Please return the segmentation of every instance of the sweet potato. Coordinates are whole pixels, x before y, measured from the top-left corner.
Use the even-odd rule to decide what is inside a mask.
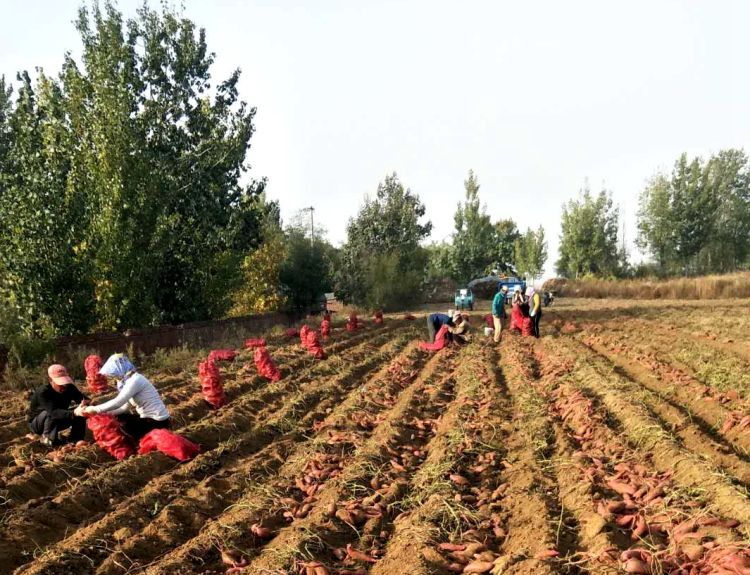
[[[465,566],[463,570],[463,574],[482,574],[490,572],[494,566],[494,562],[484,561],[473,561]]]
[[[644,575],[650,575],[652,571],[649,565],[639,559],[633,558],[627,560],[623,566],[623,570],[627,573],[630,573]]]

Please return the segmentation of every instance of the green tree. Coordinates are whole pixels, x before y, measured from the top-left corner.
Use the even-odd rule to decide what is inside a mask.
[[[427,263],[426,251],[419,243],[431,233],[432,222],[421,222],[426,210],[418,195],[405,188],[395,173],[387,176],[379,185],[374,199],[366,199],[356,218],[350,219],[347,228],[347,243],[342,247],[336,278],[336,295],[342,301],[375,307],[394,308],[418,301],[421,295],[422,281]],[[378,284],[397,282],[397,286],[391,285],[385,290]]]
[[[494,224],[495,236],[494,240],[495,244],[495,268],[499,271],[505,273],[514,273],[516,270],[516,242],[522,237],[515,222],[511,219],[503,219],[498,221]]]
[[[675,252],[685,272],[698,271],[698,256],[712,234],[716,207],[716,201],[705,181],[705,174],[700,159],[696,158],[688,163],[687,154],[683,154],[676,163],[672,175],[671,185],[672,193],[671,202],[675,228]]]
[[[209,73],[215,56],[208,52],[204,31],[165,7],[160,13],[144,6],[128,22],[109,2],[80,9],[76,25],[83,44],[80,62],[67,54],[58,80],[39,74],[35,85],[27,73],[20,74],[18,94],[12,105],[4,80],[0,86],[0,267],[11,271],[2,275],[2,298],[11,302],[25,330],[37,333],[47,324],[60,333],[202,319],[223,315],[232,301],[228,295],[241,277],[242,258],[259,247],[263,181],[240,186],[256,112],[238,99],[238,71],[222,82],[214,83]]]
[[[541,276],[548,255],[544,229],[541,226],[535,231],[529,228],[515,243],[515,262],[518,273],[525,277],[533,279]]]
[[[725,272],[736,270],[748,261],[750,250],[750,173],[748,169],[748,159],[743,150],[730,149],[721,151],[709,160],[704,169],[705,174],[704,181],[710,196],[714,199],[715,207],[712,231],[701,253],[702,266],[706,271]]]
[[[486,212],[486,208],[481,205],[479,197],[479,183],[474,173],[470,169],[468,177],[464,182],[465,192],[465,199],[463,203],[459,203],[454,217],[455,229],[453,236],[453,244],[454,266],[457,280],[464,283],[485,274],[488,268],[495,263],[497,257],[495,228],[492,224],[490,217]]]
[[[671,202],[672,193],[670,180],[664,174],[656,174],[648,183],[639,198],[638,223],[638,236],[636,241],[639,248],[648,251],[655,260],[661,273],[668,273],[670,266],[674,260],[675,252],[675,222]]]
[[[453,247],[450,243],[444,242],[439,243],[430,243],[426,248],[428,264],[426,277],[428,281],[445,278],[455,278],[455,273],[454,264]]]
[[[308,220],[301,211],[292,220],[285,233],[286,257],[281,266],[279,278],[282,291],[285,295],[289,306],[296,310],[304,310],[317,309],[322,295],[333,289],[333,269],[336,262],[336,250],[326,239],[326,230],[319,225],[314,231],[314,238],[311,237]]]
[[[618,210],[613,205],[611,195],[603,190],[594,198],[587,186],[580,194],[578,199],[571,200],[563,206],[559,254],[559,258],[555,266],[560,276],[577,278],[588,274],[600,276],[617,275],[619,271],[618,234]]]

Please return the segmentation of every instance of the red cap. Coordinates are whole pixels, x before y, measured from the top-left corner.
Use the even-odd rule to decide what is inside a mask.
[[[72,384],[73,380],[68,374],[67,370],[63,365],[59,364],[53,364],[48,369],[48,375],[52,382],[58,385],[65,385]]]

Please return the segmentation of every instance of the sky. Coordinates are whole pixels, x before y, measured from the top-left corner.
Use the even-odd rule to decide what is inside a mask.
[[[335,245],[346,240],[346,223],[387,174],[396,171],[403,183],[422,198],[433,226],[432,241],[450,240],[454,214],[469,168],[479,176],[480,196],[493,220],[510,217],[522,228],[544,226],[550,246],[546,276],[553,275],[559,240],[561,207],[588,182],[594,192],[606,187],[620,207],[626,241],[635,260],[642,259],[635,248],[637,199],[648,178],[659,170],[669,170],[682,152],[705,157],[725,147],[750,148],[750,76],[747,72],[750,37],[745,28],[750,18],[750,1],[615,1],[539,0],[535,2],[407,0],[400,1],[350,0],[184,0],[184,14],[206,30],[209,49],[217,54],[212,76],[217,83],[241,68],[240,96],[257,109],[256,129],[249,155],[250,177],[268,177],[268,196],[279,200],[285,221],[303,207],[315,206],[315,220],[326,228]],[[80,42],[72,23],[80,0],[0,0],[0,73],[14,79],[16,71],[41,66],[49,74],[59,71],[65,51],[78,52]],[[129,16],[142,1],[120,1],[117,6]]]

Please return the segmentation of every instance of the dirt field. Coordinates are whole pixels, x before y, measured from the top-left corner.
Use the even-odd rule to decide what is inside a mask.
[[[5,396],[0,411],[0,573],[119,574],[132,573],[370,574],[375,575],[474,573],[512,574],[593,573],[745,574],[750,562],[744,555],[750,533],[750,407],[750,301],[672,302],[559,300],[543,312],[541,341],[507,334],[500,347],[480,337],[470,345],[431,354],[418,350],[417,339],[425,335],[423,316],[411,322],[396,316],[349,334],[338,326],[324,346],[330,358],[316,362],[295,341],[277,337],[268,344],[285,377],[271,385],[256,375],[250,351],[222,367],[229,404],[215,412],[202,399],[196,373],[198,355],[181,370],[148,372],[172,411],[177,430],[202,445],[203,453],[184,465],[157,453],[117,462],[94,445],[55,460],[25,437],[24,402],[17,396]],[[483,311],[474,311],[471,324],[481,329]]]

